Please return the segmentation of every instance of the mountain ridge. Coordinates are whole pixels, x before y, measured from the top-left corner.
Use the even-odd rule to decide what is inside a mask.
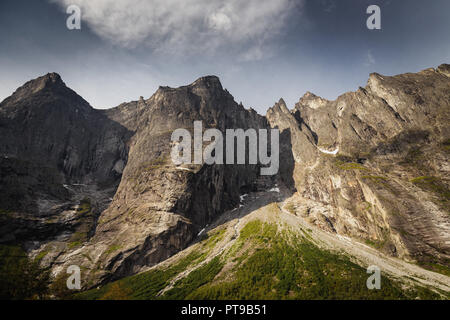
[[[64,269],[71,264],[83,266],[87,280],[83,287],[89,288],[140,272],[165,260],[194,243],[200,231],[240,204],[244,194],[282,189],[286,198],[294,197],[293,212],[309,223],[337,236],[346,236],[369,244],[383,253],[439,271],[450,267],[448,197],[449,175],[448,160],[450,97],[449,65],[444,64],[436,68],[389,77],[374,73],[370,75],[366,87],[346,93],[331,101],[307,92],[290,111],[282,98],[263,116],[238,104],[216,76],[201,77],[189,85],[176,88],[161,87],[148,99],[126,102],[110,109],[95,109],[65,85],[60,76],[52,73],[28,82],[0,104],[1,162],[0,208],[9,214],[1,216],[0,243],[22,244],[31,256],[43,255],[41,264],[51,268],[55,277],[64,276]],[[170,161],[170,135],[177,127],[192,130],[193,121],[202,120],[205,128],[230,129],[261,129],[278,128],[280,132],[280,169],[278,175],[265,179],[258,177],[258,166],[204,165],[175,166]],[[36,174],[44,167],[50,168],[46,176]]]

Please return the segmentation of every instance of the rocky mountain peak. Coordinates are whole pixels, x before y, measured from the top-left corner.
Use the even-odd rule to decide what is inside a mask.
[[[45,75],[29,81],[19,88],[16,91],[13,95],[18,95],[22,96],[24,95],[33,94],[40,91],[44,89],[58,88],[65,87],[65,83],[62,80],[59,74],[55,73],[49,73]]]
[[[267,115],[272,114],[278,114],[280,113],[289,114],[290,112],[286,105],[286,104],[283,98],[280,98],[278,102],[274,104],[274,106],[267,111]]]
[[[74,111],[79,110],[89,112],[93,109],[87,102],[74,91],[66,86],[59,74],[55,73],[49,73],[45,75],[29,81],[19,88],[9,97],[4,100],[0,105],[7,110],[17,110],[29,108],[35,109],[39,106],[43,106],[52,107],[59,106],[67,109],[71,107]]]
[[[296,106],[296,109],[300,109],[302,107],[308,107],[312,109],[317,109],[322,107],[328,103],[329,101],[314,94],[308,91],[307,91],[299,101]]]
[[[35,80],[40,80],[45,82],[47,84],[52,84],[65,85],[61,77],[58,73],[52,72],[51,73],[47,73],[47,74]]]
[[[450,77],[450,64],[442,64],[435,70],[440,73],[447,76],[448,77]]]
[[[192,83],[188,85],[175,88],[167,86],[159,86],[158,90],[155,93],[152,97],[155,97],[156,99],[161,98],[167,93],[173,93],[184,94],[188,91],[194,92],[199,94],[197,95],[202,95],[206,93],[212,94],[213,93],[221,93],[225,92],[221,84],[220,79],[216,76],[205,76],[199,78]]]
[[[198,78],[197,80],[193,82],[190,86],[195,87],[201,87],[214,89],[223,90],[220,80],[217,76],[209,75],[211,76],[206,76]]]

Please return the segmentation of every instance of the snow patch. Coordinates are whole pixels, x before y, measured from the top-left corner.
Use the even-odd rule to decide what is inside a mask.
[[[182,167],[177,167],[174,169],[188,171],[190,172],[193,172],[193,170],[188,168]]]
[[[245,195],[240,195],[240,202],[243,202],[246,196],[247,198],[248,194],[243,194]]]
[[[329,151],[325,149],[318,147],[319,151],[326,154],[335,155],[339,152],[339,147],[338,147],[334,150],[333,151]]]

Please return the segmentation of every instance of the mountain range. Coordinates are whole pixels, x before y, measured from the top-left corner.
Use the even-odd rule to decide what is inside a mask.
[[[450,298],[450,64],[417,72],[391,76],[371,73],[367,85],[330,101],[307,92],[291,111],[281,98],[264,116],[237,103],[216,76],[201,77],[191,84],[177,88],[161,87],[148,99],[141,98],[106,110],[96,109],[66,85],[58,74],[50,73],[26,83],[0,104],[0,245],[21,247],[28,257],[50,272],[55,283],[66,279],[69,265],[79,265],[82,271],[82,292],[76,296],[84,299],[233,298],[241,299],[394,298]],[[280,169],[276,176],[260,176],[259,165],[174,165],[170,157],[172,132],[179,128],[193,130],[193,121],[202,121],[204,128],[229,129],[280,129]],[[382,289],[373,291],[366,288],[366,267],[377,265],[383,274]]]

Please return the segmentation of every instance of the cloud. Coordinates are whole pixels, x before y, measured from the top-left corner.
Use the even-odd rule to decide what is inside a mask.
[[[93,32],[102,38],[122,47],[133,48],[144,46],[156,51],[175,54],[213,53],[222,48],[233,49],[239,48],[248,57],[260,58],[264,55],[254,53],[271,43],[284,29],[295,8],[301,8],[304,0],[229,0],[225,2],[221,0],[123,0],[119,1],[107,0],[48,0],[59,4],[64,11],[69,5],[74,4],[81,8],[82,16],[82,23],[86,23]]]
[[[364,65],[366,66],[370,66],[375,64],[376,62],[374,57],[370,49],[369,51],[368,49],[366,59]]]

